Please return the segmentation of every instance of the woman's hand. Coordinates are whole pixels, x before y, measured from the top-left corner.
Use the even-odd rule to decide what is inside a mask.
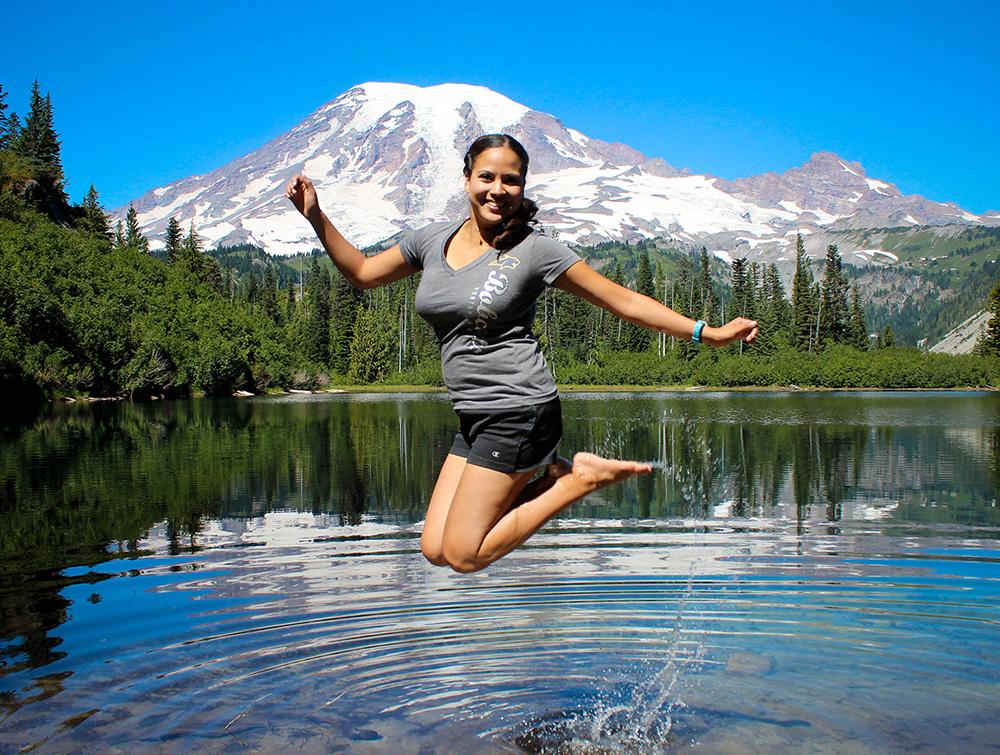
[[[286,186],[286,195],[295,207],[306,219],[315,224],[321,218],[321,212],[315,187],[309,178],[300,174],[291,179]]]
[[[721,327],[705,327],[702,332],[701,337],[702,342],[717,348],[738,341],[745,341],[750,344],[755,340],[758,334],[758,325],[757,321],[741,318],[735,318]]]

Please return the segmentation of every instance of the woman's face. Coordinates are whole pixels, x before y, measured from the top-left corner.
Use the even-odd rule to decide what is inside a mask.
[[[521,204],[523,197],[524,182],[521,174],[522,168],[521,160],[513,150],[506,146],[485,149],[475,160],[470,175],[466,177],[466,190],[469,195],[472,215],[480,227],[488,227],[497,225],[517,211]]]

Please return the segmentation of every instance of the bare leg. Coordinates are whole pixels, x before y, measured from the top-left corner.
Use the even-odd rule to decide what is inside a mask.
[[[588,453],[578,453],[574,458],[571,471],[556,478],[533,498],[525,498],[521,495],[531,474],[508,474],[468,464],[462,474],[446,518],[442,542],[442,556],[455,571],[469,572],[481,569],[513,550],[540,528],[554,515],[591,492],[631,477],[651,472],[651,466],[637,462],[610,460]],[[519,505],[513,505],[521,497]]]
[[[558,478],[570,473],[572,469],[572,462],[562,457],[557,457],[556,461],[546,466],[542,475],[528,483],[514,501],[511,508],[519,506],[529,500],[533,499],[550,488]]]
[[[421,539],[421,551],[428,561],[437,566],[449,566],[443,555],[442,543],[444,528],[448,513],[467,463],[465,458],[449,453],[440,470],[428,507]]]
[[[462,475],[466,468],[467,460],[463,457],[449,454],[441,468],[428,507],[421,539],[421,550],[426,559],[436,566],[449,566],[443,554],[443,536],[446,520]],[[558,478],[571,472],[572,463],[562,457],[557,457],[556,461],[546,467],[542,475],[528,483],[510,506],[515,507],[549,489]]]

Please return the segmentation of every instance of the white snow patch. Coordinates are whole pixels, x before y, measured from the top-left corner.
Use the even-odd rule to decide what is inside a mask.
[[[861,192],[852,192],[853,196],[847,200],[853,203],[858,202],[863,195]]]
[[[831,214],[820,209],[816,208],[804,211],[810,213],[816,217],[818,225],[827,225],[832,223],[839,219],[841,216]]]
[[[733,257],[727,252],[723,250],[714,250],[710,253],[718,259],[723,261],[731,265],[733,262]]]
[[[870,190],[883,195],[888,196],[887,192],[882,190],[890,188],[888,184],[878,180],[869,178],[864,178],[864,179]]]
[[[137,214],[137,222],[143,227],[150,225],[158,221],[169,217],[182,205],[188,202],[203,193],[207,189],[203,188],[197,189],[177,196],[171,203],[159,207],[155,207],[145,212]]]
[[[398,105],[408,101],[413,103],[416,117],[423,115],[435,126],[451,126],[453,121],[457,122],[459,109],[467,102],[471,104],[481,125],[487,133],[498,133],[505,127],[517,123],[529,112],[528,108],[484,87],[464,84],[444,84],[426,87],[404,84],[377,82],[368,82],[358,86],[364,90],[364,103],[352,123],[353,127],[359,130],[369,128],[377,122],[380,117]],[[448,129],[448,138],[454,137],[454,130]]]
[[[416,218],[401,218],[399,211],[392,202],[384,198],[382,188],[375,184],[357,184],[344,181],[317,186],[320,204],[344,236],[356,246],[363,246],[378,242],[405,228],[400,221],[406,221],[406,228],[418,227],[430,220],[444,219],[440,217]],[[275,205],[276,212],[265,216],[241,218],[238,222],[240,227],[250,232],[258,242],[273,253],[292,254],[320,246],[309,224],[292,208],[285,209],[285,204],[279,201]],[[356,208],[364,208],[364,212],[358,213]]]
[[[245,204],[248,200],[257,199],[275,192],[280,188],[280,181],[276,181],[269,177],[260,177],[249,182],[239,194],[234,196],[230,201],[240,205]]]
[[[970,213],[966,211],[963,211],[962,218],[970,222],[979,222],[980,218],[977,216]]]
[[[544,138],[549,142],[560,156],[579,162],[596,166],[602,164],[596,161],[587,159],[582,155],[570,151],[563,142],[554,138],[548,134],[544,134]]]
[[[856,176],[861,176],[857,172],[852,169],[847,165],[840,160],[840,164],[843,169],[844,170],[849,173]]]
[[[586,146],[589,140],[588,138],[581,133],[571,128],[567,130],[573,141],[582,146]]]
[[[874,259],[877,254],[893,261],[894,262],[898,262],[899,260],[898,256],[892,253],[878,249],[869,249],[865,250],[855,250],[853,254],[865,258]]]
[[[911,215],[907,214],[904,219],[905,220],[915,225],[920,225],[920,221],[919,221]]]
[[[318,180],[325,176],[329,176],[332,172],[333,167],[335,160],[330,154],[320,154],[306,161],[303,165],[301,172],[306,175],[312,177],[314,181]]]
[[[831,223],[837,220],[841,216],[836,216],[819,209],[804,209],[792,200],[783,200],[778,203],[785,209],[796,216],[800,216],[806,214],[811,214],[815,216],[818,224],[823,225]]]
[[[551,208],[573,221],[556,225],[563,240],[574,241],[586,235],[580,226],[585,222],[589,231],[597,224],[612,236],[624,231],[635,232],[638,217],[642,219],[640,235],[663,235],[674,222],[692,235],[731,231],[740,231],[758,236],[767,236],[774,232],[769,223],[776,219],[788,220],[795,217],[779,210],[754,207],[750,220],[746,219],[747,205],[713,186],[711,180],[703,176],[662,177],[643,173],[624,175],[617,168],[591,167],[567,169],[529,176],[526,192],[547,209]],[[605,214],[584,212],[596,204]]]

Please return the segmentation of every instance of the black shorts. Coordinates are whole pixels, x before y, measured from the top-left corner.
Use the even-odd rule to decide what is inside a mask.
[[[505,473],[526,472],[554,462],[557,457],[557,448],[562,436],[562,420],[560,403],[558,397],[544,403],[517,409],[505,409],[481,412],[457,410],[461,431],[456,434],[450,453],[467,459],[469,463]]]

